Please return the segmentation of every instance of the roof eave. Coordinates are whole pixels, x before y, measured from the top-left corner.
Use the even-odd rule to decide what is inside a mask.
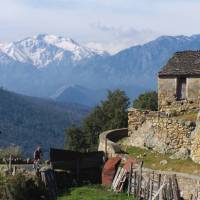
[[[200,77],[200,72],[199,74],[187,73],[159,73],[158,75],[159,79],[161,77],[181,77],[179,76],[186,77]]]

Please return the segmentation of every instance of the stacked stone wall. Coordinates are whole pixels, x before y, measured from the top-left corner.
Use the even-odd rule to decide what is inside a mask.
[[[128,128],[128,132],[129,138],[124,142],[128,145],[142,147],[147,147],[152,149],[161,153],[175,153],[184,148],[191,152],[191,145],[192,133],[196,126],[195,122],[187,121],[180,120],[175,117],[170,117],[162,112],[144,111],[139,110],[135,109],[130,109],[128,115],[129,120],[128,123],[129,124]]]
[[[159,111],[168,113],[174,115],[182,113],[189,111],[199,110],[200,100],[200,96],[199,96],[195,99],[189,99],[178,101],[177,101],[175,97],[171,98],[169,98],[167,93],[162,93],[160,92],[158,96],[159,102]]]
[[[200,164],[200,114],[199,112],[196,123],[196,128],[192,134],[191,149],[191,157],[194,162],[195,160],[195,162]]]
[[[163,77],[159,77],[158,80],[158,107],[159,111],[169,113],[171,114],[176,113],[182,113],[184,112],[198,109],[200,106],[200,78],[187,78],[186,89],[186,99],[184,100],[177,100],[176,95],[177,91],[177,78],[175,77]]]

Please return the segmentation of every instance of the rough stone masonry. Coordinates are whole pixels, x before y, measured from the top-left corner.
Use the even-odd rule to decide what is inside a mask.
[[[200,51],[184,51],[175,53],[173,56],[161,70],[158,74],[158,112],[137,110],[133,108],[128,111],[128,128],[129,138],[126,140],[126,144],[141,147],[146,147],[162,153],[168,153],[173,154],[170,158],[185,159],[189,157],[195,162],[200,163],[200,123],[199,125],[200,116],[199,115],[195,121],[189,121],[176,117],[182,115],[188,112],[197,112],[200,108]]]
[[[196,127],[196,122],[190,121],[186,121],[178,119],[175,117],[169,117],[168,115],[161,112],[147,111],[138,110],[133,108],[129,109],[128,118],[129,116],[128,123],[128,131],[129,137],[126,141],[126,144],[139,147],[152,149],[161,153],[165,153],[176,154],[180,151],[180,158],[182,158],[186,153],[190,156],[192,149],[193,133]]]
[[[158,110],[169,113],[180,113],[185,112],[191,110],[199,109],[200,105],[200,51],[184,51],[182,52],[176,52],[173,56],[168,62],[161,70],[158,74]]]

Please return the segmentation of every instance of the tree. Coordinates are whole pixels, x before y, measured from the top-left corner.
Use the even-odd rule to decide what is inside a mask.
[[[76,128],[78,127],[73,126],[67,129],[66,134],[66,148],[71,150],[80,151],[87,150],[85,149],[92,150],[97,150],[99,134],[107,130],[127,127],[128,123],[128,115],[127,111],[129,104],[129,100],[124,91],[118,90],[112,91],[108,91],[107,99],[103,101],[97,106],[93,110],[85,119],[82,124],[81,128]]]
[[[76,151],[84,151],[86,148],[86,142],[85,142],[86,140],[84,134],[84,132],[79,128],[73,125],[66,130],[65,147],[66,149]]]
[[[87,135],[89,140],[87,141],[90,145],[92,147],[97,147],[99,134],[104,131],[112,129],[122,128],[127,127],[128,123],[128,115],[127,111],[129,104],[129,100],[124,91],[118,90],[113,91],[108,91],[107,99],[103,101],[96,107],[94,109],[86,119],[84,120],[83,125],[83,129],[84,131]]]
[[[138,98],[133,101],[133,107],[138,109],[147,110],[157,111],[158,107],[158,96],[157,92],[153,91],[149,91],[151,92],[145,92],[145,93],[140,95]]]

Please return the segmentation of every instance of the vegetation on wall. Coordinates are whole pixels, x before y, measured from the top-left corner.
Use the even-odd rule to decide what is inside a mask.
[[[85,149],[93,150],[97,148],[99,135],[102,132],[106,130],[112,129],[123,128],[127,127],[128,120],[128,116],[127,111],[129,104],[129,100],[124,91],[122,91],[118,89],[119,90],[112,91],[108,91],[107,98],[106,100],[102,101],[99,105],[95,107],[93,111],[87,116],[83,122],[82,127],[78,128],[74,126],[71,127],[66,130],[66,148],[69,149],[73,150],[75,148],[72,146],[76,146],[76,149],[82,150],[83,149],[87,150]]]
[[[146,92],[142,94],[136,99],[133,102],[133,107],[138,109],[147,110],[157,111],[158,109],[158,96],[157,92],[153,91],[149,91],[151,92]]]

